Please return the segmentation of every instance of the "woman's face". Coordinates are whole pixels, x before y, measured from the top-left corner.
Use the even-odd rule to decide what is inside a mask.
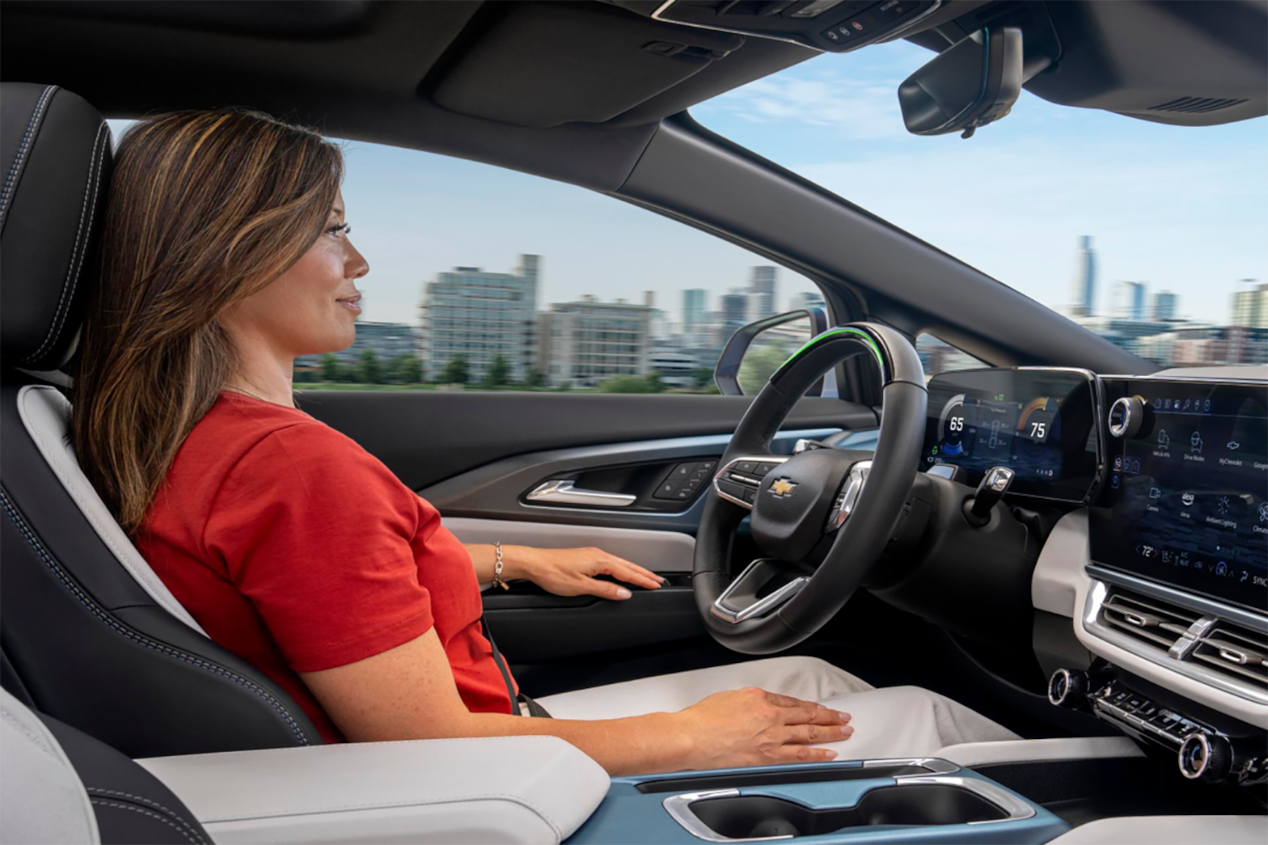
[[[298,261],[272,283],[232,306],[225,315],[225,326],[240,344],[265,345],[273,354],[284,357],[340,351],[350,346],[355,338],[355,319],[361,310],[357,303],[361,296],[354,281],[370,271],[366,260],[353,246],[345,230],[344,205],[340,191],[318,239]]]

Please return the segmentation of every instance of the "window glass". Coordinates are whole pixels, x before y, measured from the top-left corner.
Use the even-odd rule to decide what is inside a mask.
[[[761,317],[824,300],[813,282],[782,267],[769,266],[749,252],[682,224],[584,189],[464,160],[354,141],[345,145],[347,169],[343,190],[355,242],[372,267],[358,286],[365,291],[356,343],[350,350],[296,360],[296,378],[302,388],[437,389],[494,389],[614,392],[717,392],[711,375],[722,346],[736,328]],[[414,358],[405,366],[402,351],[381,341],[388,335],[413,339]],[[372,353],[380,361],[377,380],[366,367]]]
[[[921,138],[905,131],[896,93],[900,83],[934,55],[928,50],[898,39],[841,55],[824,54],[691,108],[692,115],[708,128],[798,173],[955,256],[1126,349],[1162,365],[1180,366],[1268,361],[1268,268],[1263,245],[1268,226],[1268,157],[1264,144],[1265,118],[1207,127],[1168,126],[1096,110],[1054,105],[1024,91],[1009,115],[965,140],[955,134]]]
[[[916,347],[926,380],[940,373],[991,366],[928,333],[922,333],[917,338]]]

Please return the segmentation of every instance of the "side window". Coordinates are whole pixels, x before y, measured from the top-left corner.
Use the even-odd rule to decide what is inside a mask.
[[[823,297],[812,281],[703,232],[587,190],[478,163],[396,148],[355,142],[345,144],[346,174],[342,189],[353,241],[369,262],[371,272],[357,283],[363,294],[355,344],[348,349],[298,357],[294,376],[298,389],[403,389],[717,393],[712,372],[724,344],[736,328],[774,313],[823,304]],[[791,328],[772,340],[762,362],[773,363],[797,338]]]
[[[928,333],[922,333],[917,338],[916,347],[927,380],[935,375],[946,372],[991,366]]]

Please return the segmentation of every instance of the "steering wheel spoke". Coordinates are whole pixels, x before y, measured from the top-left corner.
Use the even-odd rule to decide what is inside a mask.
[[[829,512],[824,533],[833,533],[841,528],[854,510],[872,467],[872,460],[863,460],[857,462],[851,467],[846,479],[837,495]]]
[[[767,474],[773,471],[790,458],[783,456],[775,456],[767,454],[743,456],[732,459],[719,469],[714,478],[713,485],[716,495],[723,499],[747,510],[752,509],[763,480]]]
[[[750,563],[731,583],[711,606],[710,611],[715,618],[730,624],[738,624],[747,620],[766,616],[791,599],[804,588],[810,579],[786,566],[775,558],[760,558]]]

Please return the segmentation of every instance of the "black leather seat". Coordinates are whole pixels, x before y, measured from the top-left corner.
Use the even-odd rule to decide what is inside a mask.
[[[148,585],[121,562],[135,553],[91,490],[59,476],[40,447],[57,449],[65,434],[50,432],[61,397],[49,393],[74,351],[86,292],[93,283],[95,232],[104,209],[111,164],[110,132],[101,115],[81,97],[51,85],[0,83],[0,164],[5,175],[0,203],[0,483],[0,683],[22,703],[86,733],[134,758],[322,743],[319,735],[297,704],[263,674],[210,640],[163,597],[164,587],[155,579]]]

